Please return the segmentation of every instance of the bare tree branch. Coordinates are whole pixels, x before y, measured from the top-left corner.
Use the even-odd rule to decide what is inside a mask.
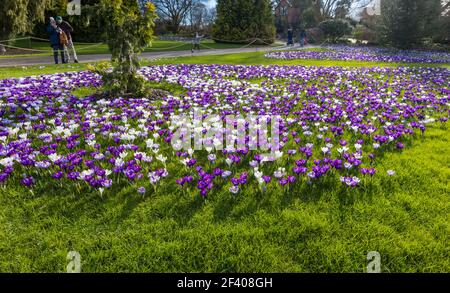
[[[153,3],[157,6],[157,11],[161,19],[166,20],[171,26],[172,32],[177,33],[181,24],[185,21],[191,9],[194,4],[200,2],[197,0],[154,0]]]

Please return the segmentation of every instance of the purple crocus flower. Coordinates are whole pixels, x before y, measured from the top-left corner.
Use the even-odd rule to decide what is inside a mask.
[[[21,181],[21,184],[28,187],[34,184],[35,182],[34,178],[31,175],[27,175],[29,176],[25,176]]]
[[[57,179],[61,179],[63,176],[63,172],[61,171],[57,171],[59,172],[56,172],[52,174],[52,178]]]
[[[4,173],[0,173],[0,183],[2,183],[6,181],[8,177],[8,174]]]
[[[296,166],[294,167],[293,168],[293,172],[296,174],[303,174],[307,172],[307,168],[306,167],[302,167]]]
[[[239,178],[232,178],[231,181],[232,184],[236,186],[237,185],[239,185],[241,181],[240,180]]]
[[[279,179],[279,181],[280,185],[284,186],[288,184],[289,183],[288,179],[284,178],[283,178]]]
[[[197,160],[195,158],[191,158],[187,163],[187,166],[190,167],[194,166],[196,164]]]
[[[138,194],[143,195],[147,192],[146,191],[145,187],[139,187],[137,190]]]

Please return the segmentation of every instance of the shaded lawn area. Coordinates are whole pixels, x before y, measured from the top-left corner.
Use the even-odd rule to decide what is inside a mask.
[[[450,272],[450,200],[450,133],[448,127],[436,125],[428,128],[424,136],[418,137],[402,152],[387,153],[377,162],[378,176],[374,177],[371,185],[349,190],[332,178],[312,186],[300,184],[293,190],[284,190],[278,186],[261,193],[255,190],[245,190],[237,195],[226,192],[210,194],[206,201],[183,193],[173,182],[168,181],[144,197],[137,195],[135,188],[124,184],[115,187],[100,197],[98,193],[86,189],[72,190],[65,186],[56,186],[52,189],[36,189],[33,193],[19,185],[0,187],[0,272],[37,271],[64,272],[68,263],[66,257],[68,251],[75,250],[81,254],[82,272],[110,272],[125,271],[160,272],[365,272],[367,263],[366,256],[369,251],[380,251],[383,272]],[[193,57],[164,60],[146,64],[181,63],[270,64],[279,64],[373,66],[378,64],[366,62],[335,62],[306,60],[286,61],[264,59],[261,52],[218,56]],[[0,69],[0,78],[86,69],[85,64],[8,69]],[[391,168],[397,172],[390,178],[385,172]]]

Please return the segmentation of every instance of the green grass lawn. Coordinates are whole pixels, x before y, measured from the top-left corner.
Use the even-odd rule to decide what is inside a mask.
[[[124,188],[110,192],[102,198],[97,194],[64,189],[48,190],[33,194],[21,187],[9,187],[0,191],[0,271],[53,271],[64,272],[67,264],[66,257],[68,251],[75,250],[81,254],[83,271],[198,272],[202,271],[233,272],[365,272],[367,252],[374,250],[381,253],[383,272],[446,272],[450,270],[449,246],[450,224],[449,212],[450,176],[450,137],[448,129],[434,127],[403,152],[386,154],[379,164],[380,175],[373,179],[373,185],[368,189],[347,190],[334,182],[311,187],[305,185],[294,192],[240,193],[237,197],[227,193],[211,194],[207,201],[187,196],[176,190],[174,184],[164,184],[158,192],[143,198],[137,195],[134,188]],[[395,166],[397,174],[390,178],[384,171]]]
[[[450,68],[450,64],[434,64],[412,63],[399,63],[356,61],[315,60],[311,59],[301,60],[300,59],[294,60],[284,60],[265,58],[264,56],[267,52],[257,52],[253,52],[234,54],[213,55],[205,56],[184,57],[161,59],[153,62],[150,64],[177,64],[181,63],[188,64],[233,64],[256,65],[293,65],[316,66],[337,66],[360,67],[372,67],[376,66],[387,67],[396,67],[400,66],[415,67],[443,67]],[[321,49],[319,48],[313,48],[309,49],[304,49],[310,51],[316,51]]]
[[[28,54],[24,53],[19,55],[8,55],[0,56],[0,58],[12,58],[36,56],[45,56],[53,54],[48,42],[29,40],[19,40],[9,44],[9,45],[22,48],[47,51],[48,52],[35,52]],[[189,42],[155,40],[150,47],[145,50],[147,52],[182,51],[191,50],[192,46]],[[106,44],[101,44],[83,43],[75,42],[74,44],[78,55],[91,54],[106,54],[110,52]],[[217,49],[240,48],[246,44],[218,43],[211,40],[205,40],[201,42],[201,49]],[[260,46],[255,46],[251,45],[250,47],[262,47]],[[276,47],[276,44],[272,45]]]
[[[367,264],[366,256],[369,251],[380,251],[383,272],[450,272],[450,133],[448,127],[436,125],[428,128],[424,136],[418,134],[405,150],[387,153],[377,161],[378,176],[374,177],[371,185],[349,190],[332,179],[312,186],[304,184],[294,191],[270,190],[263,194],[246,190],[235,196],[228,192],[209,194],[207,201],[184,194],[171,182],[163,183],[156,192],[140,197],[133,186],[114,187],[100,198],[98,192],[70,190],[65,187],[50,189],[36,188],[33,193],[19,185],[0,188],[0,272],[64,272],[68,263],[66,256],[69,251],[74,250],[80,252],[83,272],[116,272],[120,271],[165,272],[364,272]],[[157,61],[151,64],[172,63],[280,64],[373,66],[377,63],[359,62],[335,62],[306,60],[284,61],[264,59],[261,52],[229,55],[181,58]],[[0,78],[86,69],[84,64],[39,67],[0,69]],[[391,168],[397,172],[390,178],[385,172]],[[77,93],[89,93],[88,88]],[[381,64],[392,66],[399,64]]]
[[[356,61],[301,60],[281,60],[264,58],[264,52],[251,52],[247,53],[202,56],[185,57],[171,58],[167,58],[155,60],[143,60],[140,64],[145,65],[180,64],[232,64],[255,65],[269,65],[273,64],[286,65],[321,66],[339,66],[362,67],[384,66],[387,67],[410,66],[422,67],[443,67],[450,68],[450,64],[434,64],[408,63],[383,63]],[[85,70],[87,65],[83,62],[78,64],[50,64],[43,66],[21,66],[0,68],[0,79],[5,78],[18,77],[45,74],[51,74],[59,72],[76,71]]]

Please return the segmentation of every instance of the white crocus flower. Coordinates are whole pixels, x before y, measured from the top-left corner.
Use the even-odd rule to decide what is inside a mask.
[[[160,161],[164,164],[166,162],[167,158],[161,154],[157,156],[156,155],[156,159]]]
[[[59,160],[60,158],[61,160],[61,156],[55,153],[52,153],[54,154],[50,154],[48,157],[50,161],[51,160],[53,163]]]
[[[153,148],[154,142],[153,140],[149,138],[146,142],[147,148]]]

